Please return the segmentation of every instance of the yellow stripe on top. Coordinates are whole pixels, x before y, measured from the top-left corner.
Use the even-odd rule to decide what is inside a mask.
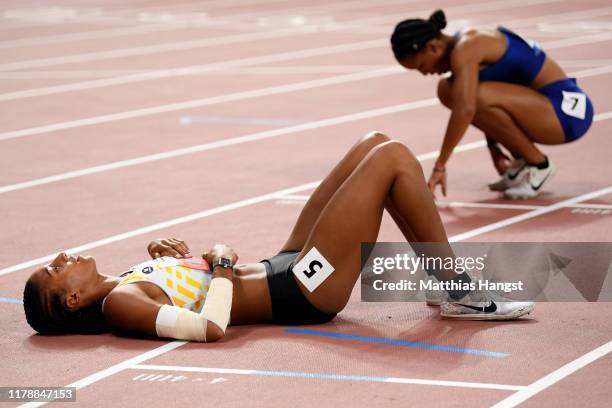
[[[177,291],[181,294],[193,300],[196,300],[196,298],[195,294],[187,289],[180,285],[177,285]]]
[[[188,275],[186,275],[186,282],[191,286],[200,290],[202,289],[202,284],[199,282],[193,279]]]

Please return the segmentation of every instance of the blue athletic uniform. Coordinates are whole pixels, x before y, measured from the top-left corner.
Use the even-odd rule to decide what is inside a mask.
[[[503,56],[497,61],[480,70],[479,75],[479,81],[496,81],[529,86],[539,73],[546,59],[546,54],[538,43],[526,40],[506,28],[501,27],[497,28],[505,36],[507,48]],[[546,96],[551,102],[564,131],[566,143],[574,141],[584,135],[592,123],[593,115],[593,107],[591,101],[583,90],[578,87],[575,78],[568,78],[548,84],[537,91]]]

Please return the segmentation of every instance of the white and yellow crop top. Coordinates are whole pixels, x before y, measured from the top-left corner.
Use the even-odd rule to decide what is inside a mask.
[[[165,256],[160,258],[141,263],[134,266],[127,272],[121,275],[121,279],[117,287],[128,284],[139,282],[151,282],[160,288],[171,300],[174,305],[197,313],[201,312],[212,278],[209,267],[206,261],[200,258],[191,258],[179,259]]]

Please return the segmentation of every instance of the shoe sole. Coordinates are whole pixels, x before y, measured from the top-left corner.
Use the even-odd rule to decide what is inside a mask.
[[[439,300],[427,299],[426,302],[427,305],[430,306],[439,306],[444,302],[443,300]]]
[[[531,305],[517,310],[510,314],[504,315],[487,314],[483,313],[473,314],[446,315],[441,312],[440,316],[442,319],[455,320],[470,320],[474,321],[497,320],[513,320],[529,314],[534,310],[534,305]]]
[[[493,185],[496,183],[491,183],[493,184],[488,184],[488,187],[490,191],[501,192],[505,191],[508,187],[502,186]]]

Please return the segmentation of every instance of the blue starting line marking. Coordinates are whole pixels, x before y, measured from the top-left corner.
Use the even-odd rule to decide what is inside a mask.
[[[340,339],[375,343],[407,347],[421,348],[425,349],[449,352],[463,353],[490,357],[501,358],[509,357],[510,353],[500,352],[469,348],[465,348],[436,344],[421,343],[413,341],[364,336],[354,335],[342,333],[296,328],[287,328],[284,332],[334,338]]]
[[[0,303],[8,303],[19,304],[23,304],[23,303],[22,299],[12,298],[0,297]]]
[[[189,125],[201,123],[204,124],[233,124],[256,125],[287,126],[295,125],[304,123],[305,121],[285,119],[263,118],[241,117],[204,116],[183,116],[179,118],[179,123],[182,125]]]

